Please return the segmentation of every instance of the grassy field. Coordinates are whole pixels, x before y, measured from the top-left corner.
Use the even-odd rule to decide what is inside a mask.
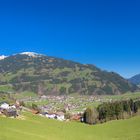
[[[32,97],[37,97],[37,94],[33,93],[35,92],[30,92],[26,91],[25,92],[13,94],[11,94],[11,96],[17,99],[22,99]]]
[[[15,91],[13,90],[11,85],[0,85],[0,92],[12,92],[13,93]]]
[[[130,99],[133,99],[140,98],[140,92],[136,92],[132,93],[133,92],[129,92],[121,95],[113,95],[107,96],[109,95],[103,96],[105,99],[121,100],[124,100],[132,98]]]
[[[131,118],[132,119],[124,120],[114,121],[103,124],[96,125],[94,126],[90,126],[85,124],[74,122],[61,122],[53,120],[48,120],[48,119],[37,116],[27,113],[25,115],[25,120],[23,120],[13,119],[0,117],[0,140],[140,140],[140,116]]]

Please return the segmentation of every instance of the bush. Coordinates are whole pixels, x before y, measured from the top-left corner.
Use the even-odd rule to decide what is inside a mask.
[[[91,108],[87,108],[84,114],[84,122],[89,124],[93,124],[94,121],[93,116],[93,112]]]

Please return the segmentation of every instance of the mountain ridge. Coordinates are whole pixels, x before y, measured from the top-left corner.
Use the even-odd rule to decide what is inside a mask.
[[[9,56],[1,60],[0,61],[0,84],[3,85],[11,84],[14,91],[21,91],[28,90],[33,91],[39,94],[45,94],[58,95],[78,93],[83,95],[106,94],[119,94],[130,91],[134,91],[138,88],[122,77],[118,74],[114,72],[110,72],[104,71],[97,67],[93,65],[89,64],[83,64],[76,62],[60,58],[52,57],[32,52],[22,52],[24,53],[20,53]]]
[[[138,74],[128,79],[131,83],[138,85],[140,85],[140,74]]]

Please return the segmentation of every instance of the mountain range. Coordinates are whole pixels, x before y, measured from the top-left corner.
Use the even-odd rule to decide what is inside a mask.
[[[67,95],[71,94],[90,95],[116,95],[124,93],[129,91],[133,91],[137,90],[137,86],[131,83],[127,80],[122,77],[118,74],[114,72],[110,72],[104,71],[97,67],[93,65],[87,64],[82,64],[75,62],[58,58],[35,53],[31,52],[25,52],[23,53],[16,54],[9,56],[4,56],[0,57],[0,86],[2,87],[6,86],[7,88],[11,88],[15,92],[32,91],[40,95],[45,94],[58,95],[62,95],[66,94]]]
[[[128,79],[130,82],[139,86],[140,86],[140,74],[138,74],[132,77],[133,78]]]

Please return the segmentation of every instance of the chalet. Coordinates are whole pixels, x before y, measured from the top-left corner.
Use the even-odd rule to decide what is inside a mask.
[[[5,103],[4,103],[0,105],[0,109],[2,110],[5,109],[9,109],[10,108],[9,104]]]
[[[57,112],[56,115],[56,119],[60,121],[64,121],[65,120],[65,116],[63,112]]]
[[[1,114],[3,114],[8,117],[16,117],[17,116],[17,112],[16,107],[15,105],[10,106],[10,105],[6,103],[2,103],[0,106],[0,110]]]
[[[18,116],[17,113],[16,109],[12,108],[8,109],[3,109],[2,113],[7,117],[17,117]]]

